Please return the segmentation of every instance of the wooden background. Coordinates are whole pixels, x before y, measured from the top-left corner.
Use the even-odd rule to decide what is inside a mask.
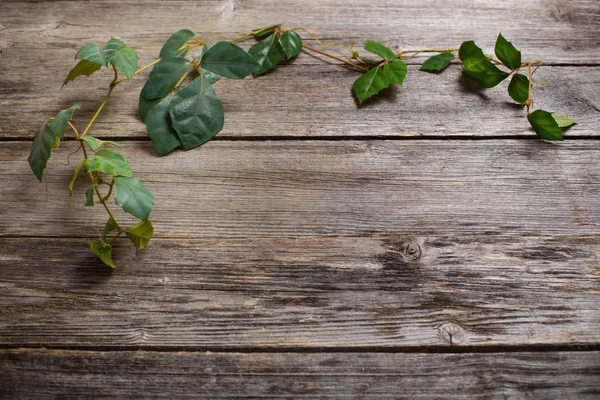
[[[0,398],[236,398],[578,398],[600,398],[600,147],[600,3],[596,0],[412,1],[191,1],[0,2]],[[155,59],[163,42],[178,29],[189,28],[205,41],[229,40],[254,28],[276,23],[309,28],[327,41],[381,41],[395,49],[456,47],[472,38],[489,53],[500,31],[517,45],[526,60],[544,60],[537,77],[548,85],[536,90],[536,106],[579,120],[561,144],[536,140],[520,109],[509,102],[505,83],[491,90],[475,90],[455,63],[439,76],[417,72],[421,59],[411,60],[406,84],[359,108],[350,90],[357,72],[305,52],[267,76],[242,81],[222,80],[215,86],[226,111],[225,127],[215,140],[197,149],[156,158],[137,115],[137,96],[147,73],[119,87],[90,134],[119,141],[136,174],[157,197],[152,217],[157,234],[146,250],[138,252],[127,242],[115,250],[119,270],[109,271],[87,250],[86,239],[97,237],[105,220],[104,212],[83,207],[85,184],[81,184],[69,206],[67,184],[80,155],[66,156],[76,148],[71,140],[55,151],[44,184],[37,183],[26,162],[33,134],[42,121],[76,101],[84,104],[73,123],[83,128],[101,101],[111,78],[108,70],[59,88],[82,44],[118,37],[138,51],[141,66]]]

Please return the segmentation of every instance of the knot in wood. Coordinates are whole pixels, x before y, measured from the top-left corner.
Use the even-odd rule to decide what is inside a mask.
[[[409,241],[404,247],[403,255],[407,260],[414,261],[420,258],[421,258],[422,252],[419,244],[413,241]]]
[[[441,340],[450,346],[460,344],[464,342],[466,338],[466,332],[462,327],[455,323],[450,323],[442,324],[438,329],[438,335]]]

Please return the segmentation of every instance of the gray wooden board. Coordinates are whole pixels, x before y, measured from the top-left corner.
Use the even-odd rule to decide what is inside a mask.
[[[367,348],[406,349],[475,347],[473,348],[596,345],[600,340],[600,272],[597,260],[600,252],[599,237],[469,236],[451,237],[405,236],[277,239],[271,238],[229,239],[153,239],[149,247],[137,254],[132,245],[121,243],[114,253],[120,268],[112,273],[89,252],[84,238],[32,239],[0,239],[0,247],[4,249],[0,264],[0,345],[55,348],[118,347],[149,348],[256,349]]]
[[[11,399],[34,398],[204,398],[318,398],[322,399],[375,398],[404,399],[424,398],[463,399],[515,398],[548,399],[592,399],[600,396],[600,352],[461,354],[379,354],[367,353],[311,354],[283,353],[255,354],[195,352],[177,353],[151,352],[97,352],[42,350],[0,350],[0,366],[4,366],[4,371],[0,376],[1,398]]]
[[[593,140],[580,140],[554,144],[536,140],[354,141],[231,141],[211,142],[200,148],[185,152],[179,151],[165,158],[155,157],[148,142],[122,142],[121,152],[128,158],[136,176],[153,192],[157,200],[152,215],[158,237],[249,237],[354,236],[376,234],[452,235],[456,234],[597,235],[600,215],[600,172],[594,167],[600,157],[600,142]],[[55,152],[47,172],[47,185],[40,184],[32,174],[26,160],[30,142],[4,142],[0,148],[0,187],[0,198],[6,218],[0,218],[0,236],[98,236],[107,218],[102,208],[92,209],[83,206],[88,180],[82,176],[68,207],[68,182],[82,157],[80,153],[71,155],[68,167],[67,155],[77,149],[74,142],[66,142]],[[111,202],[115,212],[120,208]]]

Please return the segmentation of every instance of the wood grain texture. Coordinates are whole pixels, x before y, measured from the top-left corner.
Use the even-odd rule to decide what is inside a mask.
[[[294,354],[279,354],[120,352],[101,353],[73,351],[14,350],[0,352],[0,362],[5,371],[0,377],[0,384],[4,389],[1,398],[12,399],[37,398],[129,398],[273,398],[370,399],[374,398],[397,399],[487,399],[494,398],[527,399],[595,399],[600,393],[600,352],[464,354]]]
[[[581,140],[555,144],[532,140],[470,141],[384,141],[256,141],[212,142],[198,149],[186,152],[180,151],[160,160],[152,154],[152,147],[147,142],[122,142],[122,152],[129,160],[135,173],[157,198],[152,217],[158,237],[217,238],[252,237],[291,238],[307,236],[363,236],[372,234],[413,235],[515,234],[524,235],[597,235],[600,205],[600,173],[595,167],[600,157],[600,142]],[[67,155],[76,149],[74,141],[63,144],[54,154],[45,185],[37,182],[26,161],[30,146],[27,142],[4,142],[0,148],[0,184],[4,189],[0,196],[7,217],[0,219],[0,236],[67,236],[98,235],[105,222],[105,213],[82,206],[87,180],[82,177],[69,208],[67,185],[82,155],[72,154],[70,167],[66,165]]]
[[[0,261],[0,345],[16,347],[95,348],[246,349],[370,349],[479,348],[596,345],[600,340],[600,271],[598,265],[600,242],[599,237],[498,237],[485,236],[437,237],[396,236],[376,237],[275,239],[271,238],[174,240],[154,239],[148,248],[136,254],[132,245],[122,243],[115,252],[120,268],[112,273],[89,252],[83,239],[0,239],[4,255]]]

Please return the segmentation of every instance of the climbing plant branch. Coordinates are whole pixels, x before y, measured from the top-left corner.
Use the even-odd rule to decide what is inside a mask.
[[[53,149],[58,148],[69,126],[83,151],[83,160],[76,168],[69,184],[69,198],[74,194],[74,185],[83,169],[91,182],[86,191],[85,206],[93,206],[95,197],[109,218],[97,240],[88,242],[90,249],[108,266],[115,267],[112,257],[112,243],[124,233],[140,250],[147,246],[154,230],[149,218],[155,199],[146,187],[135,177],[126,159],[112,148],[120,146],[114,142],[100,140],[88,134],[118,85],[151,68],[148,79],[140,93],[138,110],[157,154],[162,157],[178,148],[191,149],[211,140],[223,127],[224,115],[222,104],[212,86],[219,78],[242,79],[252,73],[255,78],[269,72],[284,61],[295,57],[303,50],[327,57],[354,68],[362,74],[353,82],[353,91],[360,104],[393,84],[402,84],[409,69],[404,61],[425,54],[437,53],[421,64],[420,71],[440,74],[454,61],[460,61],[464,72],[484,88],[494,87],[509,77],[508,94],[516,102],[525,107],[525,115],[538,136],[546,140],[562,140],[562,130],[576,122],[541,110],[533,110],[533,76],[541,62],[522,62],[520,52],[500,34],[494,49],[495,57],[487,55],[472,41],[465,41],[459,48],[406,50],[393,51],[382,43],[367,40],[363,49],[381,59],[369,64],[360,58],[358,51],[341,43],[325,43],[305,28],[284,29],[281,24],[255,29],[233,40],[209,44],[197,37],[191,30],[183,29],[173,34],[162,47],[158,59],[138,69],[138,54],[117,38],[100,45],[88,43],[75,54],[78,62],[65,79],[63,86],[82,76],[89,76],[104,67],[113,69],[114,75],[105,97],[82,132],[78,131],[71,121],[74,112],[82,107],[77,103],[44,122],[35,134],[28,160],[32,170],[40,182]],[[124,211],[138,218],[140,222],[128,227],[118,222],[108,203],[111,197]],[[306,44],[297,31],[306,33],[322,48],[339,47],[350,53],[347,59]],[[258,40],[246,51],[234,44],[252,38]],[[200,54],[187,57],[190,50],[201,48]],[[100,185],[108,185],[108,192],[102,196]],[[527,76],[518,72],[526,67]]]

